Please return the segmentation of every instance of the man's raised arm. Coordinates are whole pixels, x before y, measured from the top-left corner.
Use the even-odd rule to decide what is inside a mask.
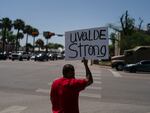
[[[86,78],[88,81],[87,86],[91,85],[93,83],[93,79],[92,74],[88,66],[88,59],[87,61],[84,57],[83,60],[83,62],[85,67],[86,73]]]

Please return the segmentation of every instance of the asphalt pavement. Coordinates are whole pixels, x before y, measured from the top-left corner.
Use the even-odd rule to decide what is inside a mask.
[[[45,62],[23,61],[14,61],[7,60],[9,61],[0,61],[0,113],[51,113],[51,104],[49,100],[49,93],[51,84],[53,80],[62,75],[62,71],[61,70],[64,64],[69,63],[74,64],[76,71],[76,78],[85,78],[85,72],[83,64],[79,61],[66,61],[62,60]],[[81,92],[79,100],[80,113],[150,113],[150,87],[149,89],[150,83],[150,73],[134,73],[118,72],[114,70],[109,67],[105,67],[96,65],[92,65],[90,68],[93,74],[94,82],[92,86],[90,86]]]

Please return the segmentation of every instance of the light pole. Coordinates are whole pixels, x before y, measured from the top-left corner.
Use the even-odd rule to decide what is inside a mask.
[[[46,46],[46,53],[48,53],[48,39],[49,39],[53,36],[55,36],[55,33],[47,31],[45,31],[44,30],[43,35],[47,41]]]
[[[65,35],[61,34],[54,34],[59,37],[63,37]]]
[[[33,41],[33,53],[36,51],[34,50],[35,48],[35,37],[39,35],[39,33],[35,28],[34,30],[36,31],[32,31]]]
[[[48,41],[52,36],[63,37],[65,35],[63,34],[57,34],[53,32],[47,31],[43,31],[43,33],[39,33],[39,35],[43,34],[43,35],[46,40],[46,54],[48,51]]]

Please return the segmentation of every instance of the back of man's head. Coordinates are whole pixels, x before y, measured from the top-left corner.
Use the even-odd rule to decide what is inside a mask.
[[[62,72],[64,77],[67,78],[74,78],[75,73],[74,66],[70,64],[65,64],[67,65],[64,65]]]

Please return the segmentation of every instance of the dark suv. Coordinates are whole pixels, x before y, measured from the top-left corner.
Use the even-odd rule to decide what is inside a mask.
[[[134,72],[141,71],[146,72],[150,72],[150,60],[143,60],[135,64],[130,64],[126,65],[124,69],[125,71]]]
[[[39,54],[35,56],[35,61],[48,61],[48,59],[49,59],[47,54],[44,52],[43,53],[39,53]]]
[[[13,60],[18,60],[22,61],[23,59],[30,60],[30,55],[28,53],[24,52],[15,52],[17,53],[12,53],[11,58]]]
[[[5,53],[0,52],[0,60],[6,60],[7,58],[7,54]]]

